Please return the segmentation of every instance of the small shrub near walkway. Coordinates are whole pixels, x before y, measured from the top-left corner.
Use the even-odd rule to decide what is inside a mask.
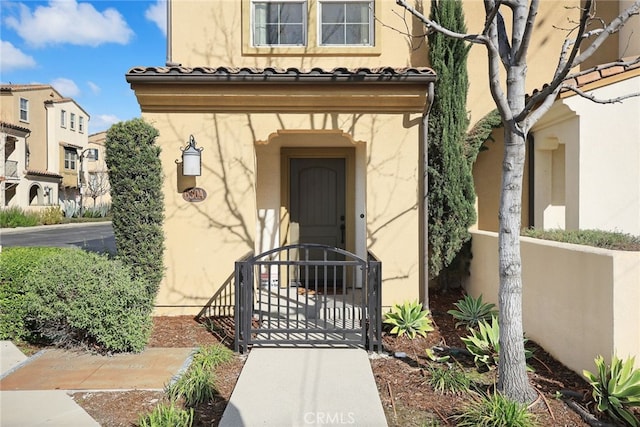
[[[0,255],[0,309],[0,333],[3,339],[38,341],[63,347],[86,346],[99,351],[140,351],[144,349],[150,336],[152,303],[146,291],[146,282],[132,278],[129,268],[117,260],[112,260],[105,256],[70,248],[6,248]]]

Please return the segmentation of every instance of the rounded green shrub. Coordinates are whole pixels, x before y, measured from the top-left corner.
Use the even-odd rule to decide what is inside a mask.
[[[105,256],[74,249],[70,249],[46,258],[40,264],[38,269],[30,273],[25,280],[27,310],[27,318],[36,334],[56,345],[67,347],[81,345],[89,346],[105,351],[142,351],[148,341],[152,325],[151,314],[152,304],[148,297],[145,282],[132,278],[129,268],[117,260],[111,260]]]
[[[12,247],[4,248],[0,254],[0,340],[21,340],[28,337],[29,331],[25,324],[26,309],[25,302],[25,289],[24,280],[30,273],[38,268],[41,261],[54,254],[60,253],[63,249],[47,247]]]

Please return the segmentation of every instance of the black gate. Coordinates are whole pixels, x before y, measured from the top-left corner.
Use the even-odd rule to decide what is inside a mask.
[[[339,248],[316,244],[297,244],[270,250],[254,257],[235,262],[235,341],[236,351],[245,352],[251,346],[261,345],[284,346],[317,345],[332,346],[360,346],[372,350],[381,346],[381,264],[371,253],[367,260]]]

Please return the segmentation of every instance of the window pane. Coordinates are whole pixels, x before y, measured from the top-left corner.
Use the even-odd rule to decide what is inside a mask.
[[[369,2],[321,2],[321,44],[326,45],[372,45],[371,34],[373,14],[371,8],[373,3]]]
[[[369,37],[369,26],[366,24],[347,24],[346,27],[346,44],[369,44],[368,35]]]
[[[254,2],[254,33],[253,42],[255,46],[266,45],[304,45],[305,41],[305,26],[304,13],[306,9],[304,2]]]
[[[281,6],[280,21],[282,23],[295,23],[299,24],[303,22],[302,4],[289,4],[284,4]]]
[[[342,25],[336,25],[332,24],[328,25],[322,24],[322,44],[345,44],[344,34]]]
[[[344,23],[345,19],[344,10],[344,4],[338,3],[339,4],[331,3],[326,3],[322,5],[322,23]]]
[[[295,45],[299,45],[303,44],[303,26],[299,24],[293,25],[286,25],[282,26],[281,37],[280,44]]]
[[[346,23],[369,23],[369,3],[355,3],[353,4],[346,4]]]

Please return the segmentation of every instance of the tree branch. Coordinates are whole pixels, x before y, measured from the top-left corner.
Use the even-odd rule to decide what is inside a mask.
[[[540,91],[530,97],[523,109],[516,118],[517,121],[523,120],[527,115],[536,105],[541,103],[546,104],[546,98],[553,93],[557,94],[556,90],[566,78],[570,70],[574,67],[573,63],[579,51],[580,45],[588,22],[593,0],[586,0],[584,9],[583,8],[578,30],[577,41],[565,40],[554,76],[553,80]],[[569,54],[569,58],[564,57],[569,49],[569,46],[573,46]]]
[[[572,68],[579,65],[591,56],[604,42],[610,35],[618,31],[631,17],[640,13],[640,0],[637,0],[617,17],[607,26],[600,33],[594,41],[573,61]]]
[[[529,9],[526,26],[523,35],[522,41],[514,57],[514,62],[519,65],[526,60],[526,56],[531,40],[532,35],[534,31],[535,22],[536,18],[538,12],[539,0],[532,0]]]
[[[411,6],[404,0],[396,0],[396,4],[404,8],[420,20],[430,30],[437,31],[449,37],[466,40],[473,43],[483,44],[487,42],[479,35],[465,34],[452,31],[431,20]]]
[[[580,96],[589,100],[595,103],[604,104],[608,104],[617,103],[621,102],[626,99],[640,96],[640,92],[637,92],[623,95],[615,98],[601,99],[590,93],[585,92],[578,88],[574,86],[570,85],[561,85],[559,90],[565,89],[573,92]]]

